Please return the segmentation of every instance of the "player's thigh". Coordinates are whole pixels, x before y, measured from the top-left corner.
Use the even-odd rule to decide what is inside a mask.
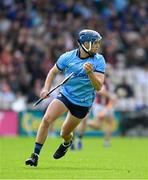
[[[114,117],[113,113],[109,113],[108,115],[107,113],[106,120],[107,123],[112,125],[114,122]]]
[[[67,135],[74,131],[74,130],[82,120],[83,119],[80,119],[74,116],[69,112],[68,112],[67,116],[64,122],[63,123],[61,130],[61,134],[66,134]]]
[[[87,125],[87,121],[89,117],[89,115],[85,115],[87,116],[81,120],[81,122],[77,127],[78,131],[79,130],[85,129]]]
[[[59,100],[58,99],[54,99],[49,105],[43,118],[45,120],[49,122],[52,122],[59,117],[59,116],[68,111],[67,107]]]

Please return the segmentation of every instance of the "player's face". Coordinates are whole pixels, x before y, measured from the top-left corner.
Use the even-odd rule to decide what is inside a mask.
[[[100,49],[101,41],[99,40],[97,40],[93,42],[91,48],[91,53],[94,53],[95,54],[96,52],[97,54]],[[90,46],[89,42],[85,42],[84,45],[88,50]]]
[[[97,53],[100,49],[101,41],[99,40],[97,40],[92,43],[92,47],[91,52],[93,53]]]

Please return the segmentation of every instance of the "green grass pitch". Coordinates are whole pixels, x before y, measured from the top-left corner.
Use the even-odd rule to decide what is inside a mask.
[[[103,139],[90,137],[91,138],[84,138],[84,146],[83,150],[79,151],[80,150],[73,151],[69,150],[66,155],[62,158],[58,160],[54,160],[52,156],[61,141],[61,138],[48,138],[43,148],[41,153],[38,167],[31,167],[24,164],[25,159],[29,156],[33,149],[34,145],[34,138],[28,137],[0,137],[0,179],[148,179],[148,138],[112,138],[112,146],[108,148],[103,148]]]

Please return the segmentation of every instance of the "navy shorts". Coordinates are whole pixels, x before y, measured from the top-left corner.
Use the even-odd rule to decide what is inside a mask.
[[[58,99],[65,104],[65,105],[69,110],[72,115],[80,119],[82,119],[86,116],[89,111],[90,107],[85,107],[77,105],[74,104],[69,101],[64,95],[60,93],[57,97],[57,99]]]

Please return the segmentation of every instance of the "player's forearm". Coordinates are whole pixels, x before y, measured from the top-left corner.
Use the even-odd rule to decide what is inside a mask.
[[[95,76],[96,75],[92,72],[91,71],[88,75],[89,78],[92,84],[96,91],[102,90],[101,89],[103,84],[99,78]]]

